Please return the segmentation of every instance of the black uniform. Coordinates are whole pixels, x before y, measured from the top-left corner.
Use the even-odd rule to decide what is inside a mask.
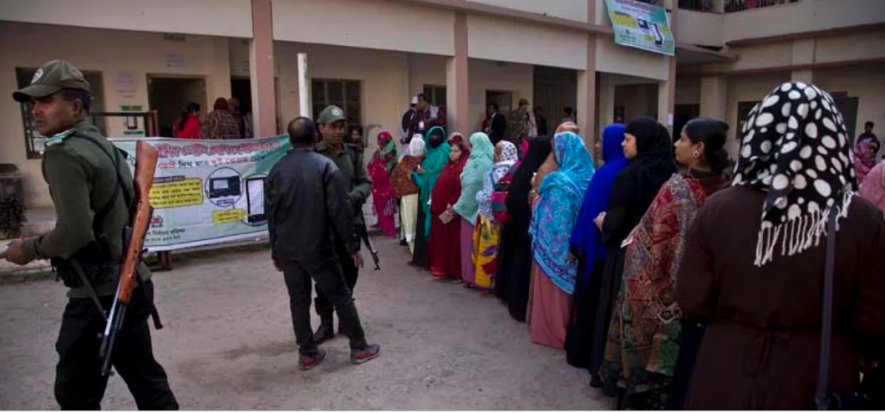
[[[290,307],[296,339],[302,355],[314,355],[317,349],[310,323],[311,277],[338,313],[341,331],[349,337],[352,350],[366,347],[364,335],[350,291],[345,282],[333,239],[349,240],[343,246],[347,257],[356,252],[359,241],[354,238],[352,210],[347,199],[342,173],[331,160],[314,152],[313,148],[300,148],[292,151],[275,165],[265,182],[266,206],[273,259],[283,270],[290,297]]]

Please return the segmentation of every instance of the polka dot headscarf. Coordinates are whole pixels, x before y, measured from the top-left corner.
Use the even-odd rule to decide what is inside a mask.
[[[755,265],[762,266],[773,260],[780,245],[780,255],[791,256],[818,244],[825,233],[830,211],[834,207],[841,217],[845,217],[853,194],[851,188],[855,181],[855,173],[850,154],[847,129],[832,97],[817,87],[799,82],[780,85],[753,108],[742,131],[743,138],[733,184],[756,188],[767,192],[762,213],[762,224],[758,235]]]

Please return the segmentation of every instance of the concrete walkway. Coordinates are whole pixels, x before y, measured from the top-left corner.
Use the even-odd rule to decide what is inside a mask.
[[[588,372],[568,366],[562,353],[530,343],[526,326],[511,319],[497,298],[488,297],[447,282],[433,281],[430,275],[407,266],[407,253],[392,240],[374,239],[382,255],[383,272],[362,271],[354,296],[369,339],[382,345],[382,357],[361,366],[350,365],[346,339],[340,338],[324,345],[329,355],[325,364],[310,372],[297,371],[297,355],[282,275],[273,269],[265,246],[208,252],[177,258],[175,271],[155,274],[158,309],[167,328],[153,333],[156,357],[166,368],[182,409],[194,410],[289,409],[487,410],[492,409],[602,409],[610,407],[610,401],[588,386]],[[65,301],[63,286],[50,280],[0,284],[0,409],[57,409],[53,396],[55,342]],[[103,406],[107,409],[135,409],[135,405],[121,378],[111,378]]]

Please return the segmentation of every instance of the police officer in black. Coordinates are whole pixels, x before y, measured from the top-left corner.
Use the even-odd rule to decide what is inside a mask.
[[[124,230],[131,218],[128,203],[134,196],[132,175],[123,155],[86,119],[91,101],[91,89],[80,70],[68,62],[55,60],[47,63],[36,72],[30,85],[14,93],[15,101],[31,103],[37,131],[48,138],[42,164],[44,177],[49,186],[57,217],[56,227],[45,235],[11,243],[0,258],[19,265],[24,265],[36,259],[50,259],[68,290],[69,301],[65,309],[56,348],[59,355],[54,396],[62,409],[85,410],[100,409],[108,378],[101,373],[102,361],[98,354],[105,322],[103,311],[109,310],[112,304],[123,254]],[[142,262],[138,269],[140,281],[133,295],[114,349],[112,363],[131,391],[140,410],[175,410],[179,405],[170,389],[165,371],[154,358],[147,319],[153,312],[153,286],[148,268]]]

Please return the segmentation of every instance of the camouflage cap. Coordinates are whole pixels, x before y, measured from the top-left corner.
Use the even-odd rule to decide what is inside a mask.
[[[345,121],[344,113],[342,109],[334,105],[330,105],[325,108],[319,115],[316,121],[317,124],[329,124],[334,123],[340,121]]]
[[[89,83],[85,79],[82,72],[72,64],[66,61],[60,60],[51,60],[37,70],[32,79],[31,84],[13,93],[14,100],[21,102],[28,102],[32,98],[41,98],[49,96],[63,89],[73,89],[85,91],[91,94],[91,88]]]

